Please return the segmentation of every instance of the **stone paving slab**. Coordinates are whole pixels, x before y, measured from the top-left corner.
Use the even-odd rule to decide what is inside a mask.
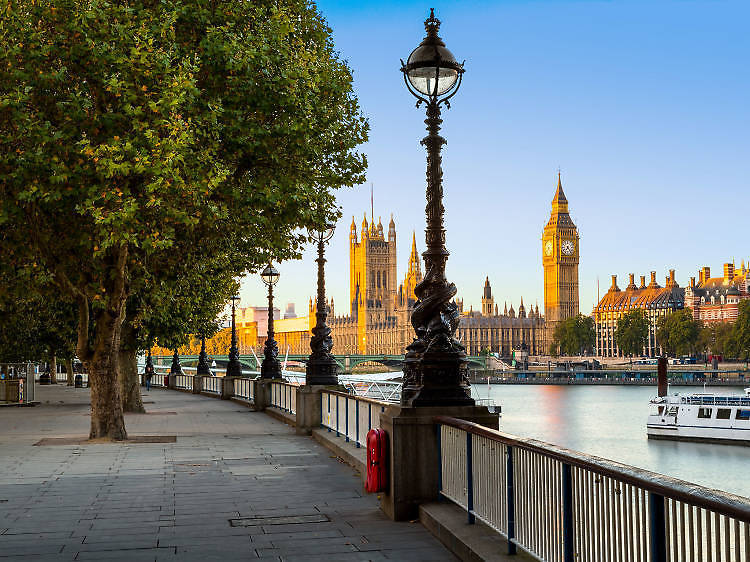
[[[260,412],[254,412],[229,401],[157,389],[145,394],[151,412],[175,414],[163,415],[127,414],[126,422],[129,435],[176,435],[175,443],[118,443],[92,444],[75,440],[88,433],[89,390],[47,385],[38,389],[39,407],[0,410],[0,562],[13,560],[190,561],[227,561],[259,558],[278,561],[399,560],[455,560],[454,556],[419,523],[394,523],[384,516],[375,497],[364,493],[359,475],[310,438],[296,435],[291,427]],[[68,439],[53,446],[32,446],[41,440]],[[247,526],[232,527],[229,521],[244,518]]]

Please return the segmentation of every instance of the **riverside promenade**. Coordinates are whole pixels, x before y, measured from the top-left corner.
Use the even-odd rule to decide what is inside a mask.
[[[260,558],[272,560],[457,560],[452,554],[419,523],[393,522],[383,514],[374,495],[364,494],[360,474],[309,437],[295,435],[294,429],[275,419],[233,402],[158,389],[143,394],[148,414],[126,414],[128,436],[160,436],[162,443],[72,443],[88,435],[89,390],[61,386],[37,387],[38,406],[27,408],[0,408],[0,561],[17,560],[227,561]]]

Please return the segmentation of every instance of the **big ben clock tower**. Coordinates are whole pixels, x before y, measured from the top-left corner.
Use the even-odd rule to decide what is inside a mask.
[[[552,204],[552,211],[548,222],[543,231],[542,241],[544,276],[544,298],[546,338],[550,345],[555,328],[560,322],[579,314],[579,288],[578,275],[579,253],[579,238],[577,229],[568,212],[568,203],[562,188],[560,175],[558,172],[558,185]]]

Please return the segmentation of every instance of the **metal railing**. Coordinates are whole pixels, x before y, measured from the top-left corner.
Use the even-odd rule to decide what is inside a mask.
[[[538,559],[553,562],[750,562],[750,500],[615,462],[553,446],[536,440],[518,438],[472,423],[447,417],[438,417],[440,493],[466,510],[470,524],[478,518],[508,539],[509,555],[519,547]]]
[[[179,374],[175,376],[175,380],[174,384],[175,388],[179,389],[190,390],[192,391],[193,387],[193,383],[194,379],[192,375]]]
[[[256,383],[254,379],[240,378],[233,379],[233,397],[255,402],[255,385]]]
[[[270,405],[278,408],[289,413],[296,414],[297,391],[298,385],[282,382],[271,382],[271,388]]]
[[[380,425],[380,416],[389,404],[385,402],[348,394],[343,392],[333,391],[321,391],[321,425],[331,431],[335,431],[337,436],[343,435],[347,441],[354,441],[358,447],[365,445],[366,437],[369,430]]]
[[[223,381],[222,378],[216,377],[206,376],[202,376],[202,388],[203,392],[220,395],[222,394],[222,385]]]

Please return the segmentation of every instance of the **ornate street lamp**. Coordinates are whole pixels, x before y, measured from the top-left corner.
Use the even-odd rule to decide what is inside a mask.
[[[170,374],[182,374],[182,369],[180,360],[177,348],[175,348],[173,354],[172,362],[170,368]]]
[[[278,356],[278,350],[277,343],[274,338],[273,297],[273,286],[277,283],[280,276],[279,272],[269,263],[261,273],[262,280],[269,287],[268,298],[268,330],[264,350],[264,358],[261,367],[261,378],[266,379],[277,379],[282,378],[281,365]]]
[[[441,150],[446,141],[439,133],[441,122],[441,104],[450,109],[449,100],[456,94],[460,86],[464,70],[463,63],[458,63],[438,34],[440,23],[431,8],[430,16],[425,22],[426,36],[401,67],[407,89],[417,98],[417,107],[424,103],[426,107],[426,122],[428,134],[420,143],[427,148],[426,235],[426,250],[423,254],[427,274],[414,290],[418,299],[410,319],[416,333],[416,339],[408,346],[404,361],[404,373],[401,402],[404,406],[444,406],[475,405],[470,393],[465,349],[454,337],[459,321],[459,312],[456,304],[451,302],[457,291],[454,284],[448,282],[445,276],[445,266],[449,253],[445,246],[444,216],[441,159]]]
[[[237,346],[237,342],[235,316],[235,302],[241,298],[235,295],[231,297],[232,304],[231,321],[231,346],[229,351],[227,368],[226,373],[226,377],[242,377],[241,366],[239,359],[239,352]]]
[[[208,357],[206,352],[205,343],[205,334],[201,332],[201,350],[199,356],[197,367],[196,374],[200,376],[210,376],[211,373],[208,361]]]
[[[324,254],[325,243],[331,239],[336,225],[330,224],[323,230],[313,233],[311,238],[317,242],[318,248],[318,279],[316,317],[316,325],[312,330],[313,335],[310,342],[311,352],[306,369],[306,385],[338,385],[337,375],[338,365],[330,352],[333,346],[331,335],[331,329],[326,325],[327,313],[325,289],[324,265],[326,261]]]

